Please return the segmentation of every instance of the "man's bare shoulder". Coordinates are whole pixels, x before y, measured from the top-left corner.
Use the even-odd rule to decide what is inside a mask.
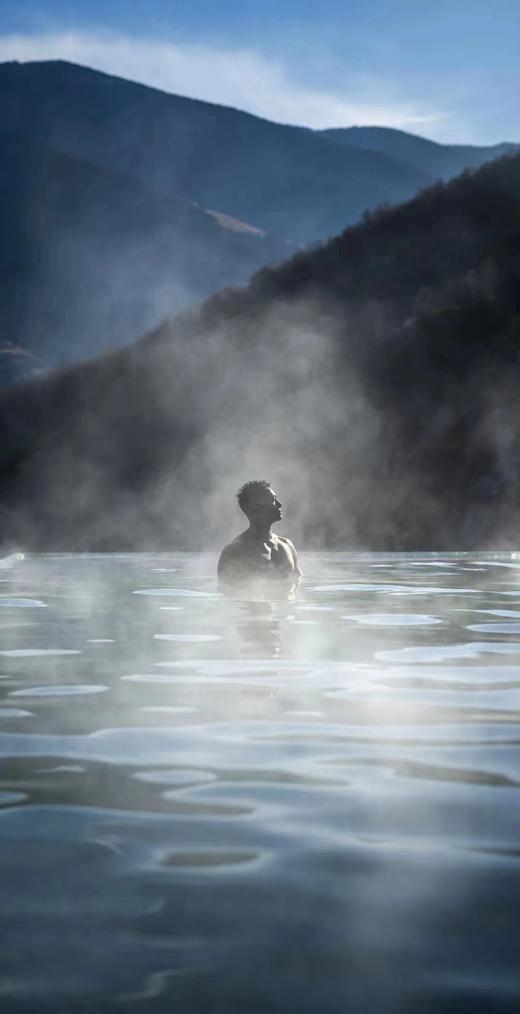
[[[218,573],[220,574],[223,569],[237,561],[243,556],[245,543],[244,536],[245,533],[241,533],[226,546],[225,546],[221,553],[218,564]]]
[[[246,544],[245,533],[244,531],[238,535],[228,544],[223,548],[221,556],[225,555],[224,554],[232,556],[241,552]]]
[[[296,550],[294,545],[292,541],[286,536],[276,535],[276,539],[280,542],[287,546],[296,557]]]
[[[284,543],[289,546],[289,548],[296,552],[295,547],[292,541],[286,536],[276,535],[276,538],[280,541]]]

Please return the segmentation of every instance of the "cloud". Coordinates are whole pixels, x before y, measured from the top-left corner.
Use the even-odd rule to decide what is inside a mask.
[[[28,61],[64,59],[164,90],[242,109],[274,121],[318,128],[356,124],[372,124],[414,130],[433,125],[444,119],[444,114],[408,101],[374,99],[374,85],[352,85],[347,94],[297,84],[283,64],[251,50],[195,45],[96,32],[61,31],[34,35],[13,34],[0,37],[0,61]],[[388,91],[382,84],[380,92]]]

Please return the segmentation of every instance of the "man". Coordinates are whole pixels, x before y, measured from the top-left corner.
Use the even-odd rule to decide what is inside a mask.
[[[239,491],[237,497],[239,505],[249,521],[249,528],[236,537],[222,552],[218,566],[218,577],[225,582],[248,581],[252,579],[277,578],[294,584],[301,579],[302,573],[298,565],[295,547],[288,538],[275,535],[271,532],[271,526],[282,519],[282,506],[269,482],[263,480],[247,482]]]

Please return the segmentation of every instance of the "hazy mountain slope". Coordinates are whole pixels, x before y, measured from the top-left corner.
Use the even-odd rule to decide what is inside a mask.
[[[431,181],[427,174],[381,153],[363,151],[350,146],[343,149],[319,133],[273,123],[236,110],[165,93],[75,65],[59,62],[0,65],[0,127],[46,141],[59,150],[104,167],[131,175],[160,194],[174,194],[192,199],[208,208],[241,218],[282,239],[307,244],[331,235],[358,218],[366,208],[403,199]]]
[[[390,156],[415,167],[429,176],[432,180],[447,179],[459,174],[466,168],[475,168],[512,151],[519,146],[511,143],[503,143],[490,146],[450,145],[440,144],[425,138],[392,128],[372,126],[356,126],[345,128],[335,128],[322,131],[322,135],[343,145],[360,147]]]
[[[393,549],[516,545],[520,489],[520,409],[518,403],[520,352],[520,156],[513,156],[434,189],[400,207],[376,215],[316,251],[303,253],[277,269],[264,269],[247,289],[213,297],[199,311],[180,318],[131,348],[1,396],[0,425],[6,436],[0,455],[5,536],[27,545],[63,547],[180,546],[218,544],[241,523],[232,506],[233,490],[247,478],[265,477],[276,483],[287,502],[294,536],[306,543]]]
[[[36,141],[7,134],[0,135],[0,188],[2,216],[0,235],[0,339],[33,352],[49,364],[79,358],[135,338],[171,312],[228,284],[245,281],[260,265],[280,259],[286,247],[232,221],[224,222],[185,200],[155,196],[132,178],[79,161]],[[24,361],[7,352],[2,360],[5,379],[10,379],[13,365],[22,370]],[[31,358],[24,360],[32,369]]]

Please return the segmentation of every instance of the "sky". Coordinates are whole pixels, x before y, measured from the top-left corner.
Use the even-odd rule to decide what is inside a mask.
[[[520,0],[321,0],[203,0],[0,0],[0,60],[66,59],[168,91],[233,106],[273,120],[318,128],[370,124],[396,127],[444,142],[487,144],[503,141],[520,141]]]

